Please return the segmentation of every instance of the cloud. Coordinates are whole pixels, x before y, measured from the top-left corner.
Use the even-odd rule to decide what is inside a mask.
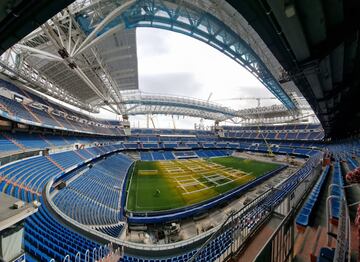
[[[194,129],[194,123],[199,124],[201,119],[197,118],[189,117],[185,116],[174,116],[175,126],[178,129]],[[159,115],[155,115],[157,116],[152,116],[154,124],[155,124],[155,128],[173,128],[173,120],[171,116]],[[150,128],[153,128],[152,123],[151,121],[147,122],[146,117],[147,116],[131,116],[130,119],[130,123],[133,128],[137,128],[138,127],[142,128],[146,128],[148,123]],[[214,125],[214,121],[209,120],[204,120],[203,122],[206,129],[210,130],[210,127]]]
[[[165,55],[170,52],[170,47],[168,43],[167,44],[167,40],[166,35],[164,38],[164,34],[159,33],[159,29],[147,28],[138,28],[136,29],[137,35],[136,33],[137,41],[137,46],[142,48],[138,48],[138,57],[143,58],[141,57],[148,56]]]
[[[137,29],[139,83],[140,90],[148,92],[186,96],[203,99],[207,99],[210,93],[212,93],[211,101],[236,109],[248,108],[257,106],[257,100],[239,100],[237,101],[225,99],[237,97],[272,97],[273,95],[251,74],[239,64],[219,51],[202,42],[181,34],[164,30],[145,28]],[[194,122],[199,123],[199,119],[180,117],[176,122],[177,128],[194,128]],[[171,117],[161,116],[157,116],[156,125],[157,128],[161,127],[166,128],[172,127],[172,121]],[[142,128],[146,126],[146,116],[132,116],[133,122],[137,126],[138,122]],[[261,106],[274,104],[275,100],[263,100]],[[213,124],[213,121],[207,121],[206,124]]]
[[[169,73],[154,75],[140,75],[139,83],[142,91],[162,94],[166,94],[184,96],[190,96],[195,98],[201,95],[201,83],[197,82],[196,78],[193,74],[186,72],[180,72],[178,73]]]

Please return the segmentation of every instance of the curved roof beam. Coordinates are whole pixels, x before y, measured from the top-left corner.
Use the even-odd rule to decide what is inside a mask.
[[[108,11],[108,15],[103,19],[98,19],[98,24],[93,24],[94,20],[91,16],[91,9],[82,10],[76,17],[77,20],[84,32],[88,34],[90,40],[85,43],[89,47],[97,38],[102,38],[125,25],[125,28],[146,27],[150,27],[164,29],[183,34],[194,38],[208,44],[231,58],[241,65],[252,74],[276,97],[282,102],[287,109],[296,109],[296,105],[264,63],[248,44],[236,33],[229,27],[219,19],[210,13],[206,8],[202,9],[188,2],[177,0],[173,1],[163,0],[139,0],[132,4],[127,3],[127,9],[121,7],[125,5],[120,6],[121,12],[114,12],[119,9]],[[84,42],[80,47],[84,49]]]
[[[147,114],[156,115],[171,115],[184,116],[195,117],[213,120],[217,120],[222,121],[225,117],[221,114],[213,113],[211,112],[201,111],[194,109],[188,108],[160,106],[156,105],[139,105],[135,107],[134,108],[133,106],[131,110],[128,110],[128,115],[149,115]]]
[[[234,117],[238,116],[236,110],[230,109],[230,108],[213,103],[203,100],[193,98],[176,96],[163,95],[140,93],[136,93],[129,95],[123,95],[122,100],[122,104],[133,104],[150,105],[154,105],[170,107],[175,107],[192,109],[201,111],[205,111],[229,116],[230,117]]]
[[[127,106],[126,110],[126,114],[130,115],[151,113],[156,114],[183,115],[200,117],[217,120],[239,117],[239,113],[237,111],[221,105],[203,100],[187,97],[164,95],[147,93],[133,92],[128,93],[123,91],[122,95],[122,99],[121,103],[125,106]]]
[[[298,110],[289,110],[283,105],[274,105],[270,106],[236,110],[209,101],[187,97],[149,93],[133,92],[132,91],[128,92],[122,92],[122,100],[121,102],[125,109],[127,115],[159,114],[168,115],[182,115],[222,121],[229,119],[245,120],[260,119],[269,119],[279,117],[288,117],[290,120],[303,114],[302,110],[307,108],[302,108]],[[116,104],[110,103],[109,105],[114,105]]]

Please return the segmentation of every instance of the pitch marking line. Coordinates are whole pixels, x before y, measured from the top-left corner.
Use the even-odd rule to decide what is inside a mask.
[[[192,177],[192,179],[180,180],[179,180],[175,178],[176,182],[180,185],[177,187],[180,187],[186,192],[181,194],[187,194],[193,192],[197,192],[199,189],[195,190],[193,190],[189,191],[188,188],[190,187],[199,186],[204,187],[200,190],[208,189],[209,187],[201,182],[195,178]],[[184,181],[188,181],[187,183],[183,183]]]
[[[188,191],[186,189],[182,184],[183,183],[180,183],[175,177],[176,182],[180,185],[177,187],[181,187],[187,194]]]
[[[203,184],[198,182],[200,181],[194,180],[196,181],[192,180],[194,181],[186,183],[181,183],[182,187],[187,187],[201,185]]]
[[[219,171],[217,170],[207,170],[209,171],[200,172],[199,175],[203,175],[203,176],[215,174],[214,173]]]
[[[210,188],[208,186],[200,181],[196,178],[194,178],[198,183],[199,184],[206,188]]]
[[[226,184],[224,183],[218,183],[219,180],[226,180],[232,182],[234,181],[232,180],[231,179],[219,174],[217,174],[210,176],[206,177],[210,182],[215,183],[217,186],[220,185]]]
[[[191,168],[189,167],[190,170],[195,173],[198,172],[207,171],[207,169],[203,168]]]
[[[178,176],[172,176],[172,178],[177,179],[185,178],[189,177],[192,178],[192,176],[190,175],[180,175]]]
[[[201,188],[203,189],[194,190],[189,192],[188,192],[182,194],[187,195],[200,192],[206,190],[207,190],[214,187],[215,186],[210,186],[212,187]]]
[[[184,179],[182,180],[177,180],[177,182],[184,183],[191,181],[194,181],[194,179]]]
[[[251,173],[244,175],[237,178],[231,181],[232,182],[236,181],[240,179],[243,179],[244,177],[251,176]],[[224,185],[229,183],[231,182],[226,182],[228,183],[222,184]]]
[[[181,168],[173,168],[171,169],[165,169],[164,171],[168,173],[182,173],[187,172]]]

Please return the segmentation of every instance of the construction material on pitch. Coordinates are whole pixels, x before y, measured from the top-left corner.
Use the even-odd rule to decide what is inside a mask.
[[[129,183],[126,209],[129,211],[159,211],[180,208],[199,203],[230,191],[255,179],[279,167],[278,164],[238,158],[234,157],[221,157],[219,158],[180,160],[144,162],[145,161],[137,161]]]

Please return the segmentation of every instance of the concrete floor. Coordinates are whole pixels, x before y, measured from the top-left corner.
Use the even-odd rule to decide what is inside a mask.
[[[244,262],[253,261],[256,257],[259,252],[264,246],[273,233],[282,221],[282,218],[281,218],[277,216],[272,216],[272,217],[261,229],[254,237],[246,248],[243,253],[238,256],[235,261]]]

